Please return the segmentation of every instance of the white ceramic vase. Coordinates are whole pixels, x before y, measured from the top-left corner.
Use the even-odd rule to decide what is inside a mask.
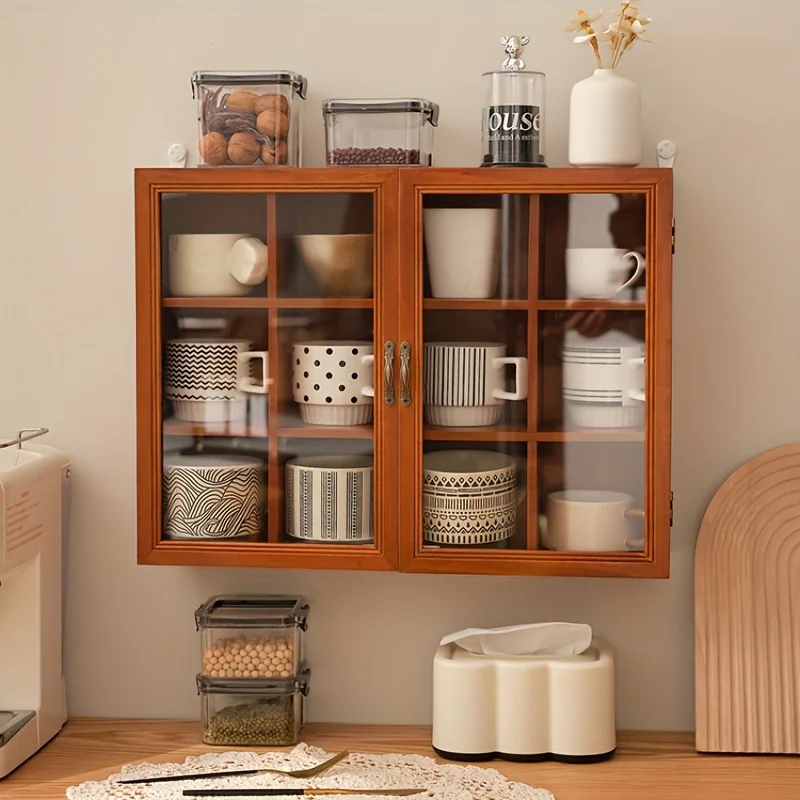
[[[615,69],[596,69],[593,75],[575,84],[571,92],[569,138],[569,162],[575,167],[635,167],[642,161],[642,128],[641,97],[638,85],[619,75]]]

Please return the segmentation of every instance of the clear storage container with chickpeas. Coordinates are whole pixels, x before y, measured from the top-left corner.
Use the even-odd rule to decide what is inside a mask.
[[[195,611],[195,621],[201,636],[202,658],[201,676],[221,680],[242,679],[271,680],[292,678],[299,673],[303,660],[303,634],[307,627],[308,607],[301,597],[268,595],[214,596]]]
[[[306,669],[297,676],[287,679],[269,680],[215,679],[197,675],[197,686],[202,702],[203,743],[220,746],[289,746],[297,743],[304,720],[304,699],[308,692],[310,671]]]
[[[288,71],[265,72],[195,72],[192,78],[193,95],[197,102],[199,133],[198,147],[201,166],[270,165],[302,166],[302,111],[307,89],[307,80],[302,75]]]

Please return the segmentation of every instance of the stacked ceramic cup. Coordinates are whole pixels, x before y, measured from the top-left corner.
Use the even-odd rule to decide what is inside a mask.
[[[180,420],[206,423],[243,421],[247,418],[247,394],[266,394],[268,385],[268,354],[264,351],[251,351],[252,341],[237,339],[211,338],[186,338],[169,340],[166,345],[164,380],[166,398],[172,401],[175,417]],[[262,377],[259,381],[252,377],[250,366],[254,358],[262,361]]]
[[[451,450],[428,453],[423,458],[423,537],[426,542],[439,545],[482,545],[498,543],[511,538],[515,532],[518,501],[517,490],[517,463],[513,457],[494,451]]]
[[[574,426],[596,428],[619,428],[642,427],[644,419],[645,400],[644,383],[645,346],[643,342],[620,331],[610,331],[598,337],[588,338],[569,330],[565,337],[562,353],[563,368],[562,385],[565,421]]]
[[[374,393],[373,382],[374,349],[371,341],[308,341],[294,344],[292,365],[293,385],[293,399],[299,405],[302,421],[311,424],[333,426],[345,426],[364,425],[372,422]]]
[[[499,423],[503,403],[508,400],[512,401],[525,400],[528,395],[528,363],[525,357],[506,357],[507,345],[495,342],[438,342],[425,344],[424,385],[426,422],[433,425],[462,427],[489,426]],[[512,366],[515,371],[515,391],[507,391],[504,366]]]

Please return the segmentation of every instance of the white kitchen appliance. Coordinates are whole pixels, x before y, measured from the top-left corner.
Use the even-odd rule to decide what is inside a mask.
[[[434,657],[433,676],[433,747],[439,755],[450,760],[475,762],[496,759],[521,762],[551,760],[573,763],[592,763],[611,758],[616,748],[614,675],[614,657],[608,645],[593,637],[588,647],[576,655],[522,655],[469,652],[453,642],[439,645]]]
[[[67,718],[64,679],[62,669],[62,582],[63,576],[62,539],[67,508],[69,461],[64,454],[52,447],[26,443],[48,432],[41,428],[21,431],[14,440],[0,440],[0,653],[0,778],[4,777],[41,748],[60,731]]]

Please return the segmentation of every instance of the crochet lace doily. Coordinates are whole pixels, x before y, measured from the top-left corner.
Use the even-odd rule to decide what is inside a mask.
[[[103,781],[85,782],[67,789],[66,797],[73,800],[183,800],[182,791],[186,788],[271,788],[318,787],[361,789],[420,788],[425,791],[411,800],[556,800],[549,791],[510,781],[495,769],[437,763],[431,758],[418,755],[381,755],[354,753],[322,775],[311,779],[299,779],[270,774],[134,785],[118,784],[118,780],[221,770],[274,768],[281,769],[301,769],[313,766],[334,755],[319,748],[300,743],[289,753],[221,752],[189,757],[182,763],[125,765],[120,772]]]

